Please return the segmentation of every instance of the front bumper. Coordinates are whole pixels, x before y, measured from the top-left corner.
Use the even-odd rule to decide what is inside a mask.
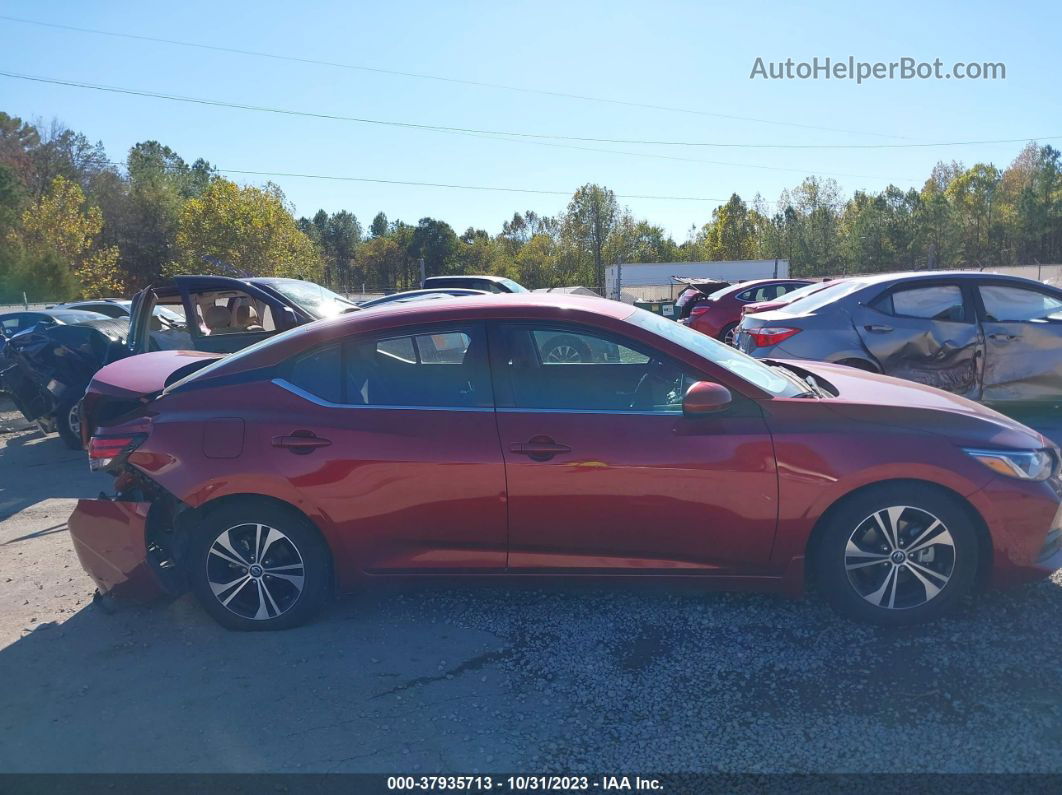
[[[146,600],[164,595],[165,589],[148,561],[146,530],[150,502],[131,502],[102,499],[80,499],[67,522],[75,551],[83,567],[96,583],[101,593]]]
[[[1002,588],[1046,578],[1062,567],[1062,480],[1056,477],[1040,482],[1021,481],[997,476],[982,489],[968,497],[988,524],[993,546],[993,563],[989,587]]]

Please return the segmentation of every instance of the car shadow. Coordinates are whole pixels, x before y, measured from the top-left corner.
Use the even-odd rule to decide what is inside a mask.
[[[67,498],[90,497],[109,487],[111,480],[106,474],[89,472],[84,451],[69,449],[56,434],[45,434],[25,421],[11,410],[11,405],[0,399],[0,418],[7,426],[0,430],[0,522],[13,517],[25,510],[47,500]]]
[[[454,772],[458,771],[647,769],[803,771],[1057,769],[1062,762],[1056,716],[1062,693],[1059,658],[1062,583],[1052,581],[1006,593],[981,595],[952,618],[905,630],[885,630],[840,620],[815,598],[799,602],[761,595],[721,594],[655,584],[486,581],[480,584],[433,581],[372,584],[360,594],[337,601],[315,624],[279,633],[232,633],[213,624],[190,597],[148,606],[120,605],[112,615],[90,605],[61,623],[40,625],[0,652],[5,687],[0,694],[0,767],[6,771]]]

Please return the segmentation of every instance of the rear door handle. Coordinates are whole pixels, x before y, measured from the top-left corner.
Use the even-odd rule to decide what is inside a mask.
[[[988,335],[989,339],[1002,342],[1009,342],[1020,338],[1020,335],[1015,335],[1003,333],[992,333]]]
[[[557,454],[571,452],[571,448],[566,445],[557,443],[548,436],[537,436],[525,443],[512,443],[509,448],[511,452],[528,456],[533,459],[542,461],[550,459]]]
[[[864,326],[866,331],[876,333],[888,333],[894,330],[892,326],[877,324],[869,324]]]
[[[317,436],[310,431],[297,430],[288,435],[276,436],[272,438],[272,447],[288,449],[295,454],[308,454],[315,449],[331,445],[331,441]]]

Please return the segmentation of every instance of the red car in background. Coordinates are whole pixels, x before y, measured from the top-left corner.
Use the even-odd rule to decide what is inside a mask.
[[[230,355],[165,351],[119,361],[99,371],[88,392],[122,389],[148,393],[138,407],[99,430],[89,445],[90,461],[116,475],[114,495],[80,500],[67,525],[78,556],[101,590],[149,595],[191,589],[218,622],[236,629],[283,629],[308,619],[330,595],[377,575],[574,575],[671,576],[716,587],[801,592],[807,566],[827,599],[844,615],[884,624],[906,624],[939,616],[976,589],[1043,578],[1062,566],[1062,491],[1058,449],[1039,433],[954,394],[840,365],[759,361],[660,315],[602,299],[522,294],[414,302],[385,311],[356,312],[302,326]],[[543,348],[559,333],[585,339],[590,350],[615,348],[617,357],[576,362],[549,359]]]
[[[743,307],[747,304],[772,300],[812,283],[808,280],[778,279],[748,281],[724,287],[709,295],[695,306],[690,312],[689,317],[679,321],[693,329],[732,345],[734,332],[741,319]]]
[[[779,309],[820,291],[826,287],[844,280],[841,279],[826,280],[811,283],[791,291],[777,298],[744,305],[742,309],[742,316]]]

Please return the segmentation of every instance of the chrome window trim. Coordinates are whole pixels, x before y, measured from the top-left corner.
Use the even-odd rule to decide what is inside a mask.
[[[327,408],[350,409],[391,410],[443,411],[452,412],[495,412],[494,407],[466,406],[427,406],[405,405],[371,405],[335,403],[319,397],[281,378],[273,378],[271,383],[289,392],[310,402]]]
[[[555,409],[545,408],[535,408],[499,407],[495,411],[508,414],[519,413],[570,414],[632,415],[639,416],[653,416],[674,417],[683,416],[682,410],[670,411],[619,410],[572,409],[564,408]]]
[[[350,409],[412,410],[421,411],[495,412],[502,413],[585,414],[652,416],[676,417],[682,415],[681,409],[674,411],[611,410],[528,408],[504,407],[495,408],[491,407],[392,405],[367,405],[335,403],[319,397],[281,378],[273,378],[271,383],[307,401],[327,408]]]

